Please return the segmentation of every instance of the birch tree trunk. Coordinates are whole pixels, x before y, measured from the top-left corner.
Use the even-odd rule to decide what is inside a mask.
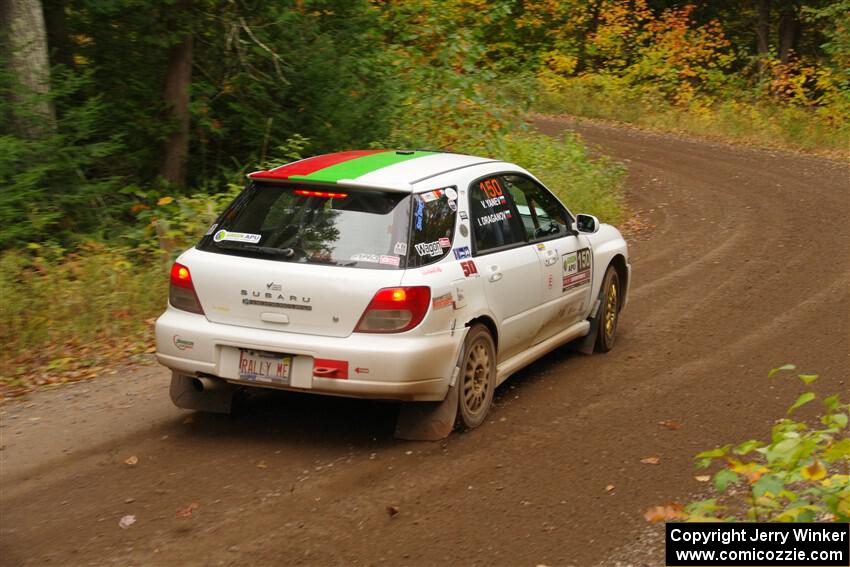
[[[51,133],[55,128],[55,115],[53,107],[48,97],[50,90],[49,82],[50,74],[45,23],[41,0],[0,0],[0,32],[5,38],[6,61],[18,84],[11,95],[15,108],[11,118],[14,131],[17,135],[29,138],[39,138]]]

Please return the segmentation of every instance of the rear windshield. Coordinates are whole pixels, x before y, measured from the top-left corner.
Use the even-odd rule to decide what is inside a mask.
[[[376,269],[397,269],[405,267],[411,209],[411,194],[319,186],[252,183],[230,206],[200,242],[198,248],[206,251],[284,261]]]

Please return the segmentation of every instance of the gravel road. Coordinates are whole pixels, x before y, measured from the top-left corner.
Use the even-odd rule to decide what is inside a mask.
[[[563,350],[547,356],[509,380],[499,391],[488,424],[438,443],[404,443],[393,438],[395,405],[272,392],[253,397],[239,416],[210,416],[176,410],[167,398],[168,373],[154,365],[127,368],[117,374],[33,395],[0,408],[0,565],[572,565],[579,567],[618,560],[637,565],[663,565],[663,555],[646,551],[644,510],[651,505],[687,500],[706,486],[693,478],[692,457],[699,450],[766,434],[803,387],[796,379],[766,379],[767,369],[789,362],[823,377],[815,384],[822,393],[847,392],[850,369],[850,168],[838,162],[559,119],[539,119],[536,126],[552,136],[569,128],[630,169],[626,184],[629,204],[650,227],[631,242],[635,282],[615,350],[605,355],[584,356]],[[118,520],[130,514],[136,522],[122,530]],[[681,425],[677,430],[658,425],[667,419]],[[653,455],[658,465],[640,463]]]

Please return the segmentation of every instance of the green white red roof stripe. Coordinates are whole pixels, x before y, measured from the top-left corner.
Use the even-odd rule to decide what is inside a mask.
[[[251,177],[255,179],[295,180],[325,183],[336,183],[342,180],[356,180],[365,175],[390,166],[434,154],[434,152],[420,151],[363,150],[334,153],[309,158],[267,171],[252,173]]]
[[[287,180],[381,188],[398,191],[411,191],[413,183],[444,172],[476,164],[494,161],[490,159],[460,154],[420,151],[363,150],[334,153],[309,158],[266,171],[261,171],[250,174],[249,178],[261,180]]]

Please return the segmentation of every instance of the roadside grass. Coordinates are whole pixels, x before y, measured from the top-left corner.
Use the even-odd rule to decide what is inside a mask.
[[[80,246],[76,252],[66,254],[53,247],[33,247],[25,253],[8,251],[0,257],[0,295],[3,299],[0,311],[4,323],[0,329],[0,338],[4,346],[0,360],[0,398],[23,394],[34,386],[91,378],[106,368],[135,355],[151,350],[153,317],[164,308],[167,289],[167,273],[160,263],[134,263],[128,260],[128,250],[90,242]]]
[[[0,338],[5,346],[0,357],[0,399],[19,396],[39,386],[93,378],[138,355],[154,352],[153,322],[166,306],[169,260],[196,241],[239,188],[229,186],[214,194],[197,193],[188,197],[151,196],[138,207],[137,222],[129,226],[119,240],[107,242],[84,241],[70,251],[51,244],[31,244],[24,250],[4,252],[0,258],[0,293],[4,325],[0,329]],[[625,218],[621,186],[625,171],[622,166],[604,158],[591,158],[578,136],[567,134],[558,139],[519,129],[489,144],[452,148],[515,162],[527,168],[562,198],[574,213],[596,214],[602,221],[618,224]]]
[[[622,122],[649,129],[690,134],[721,141],[811,153],[844,160],[850,159],[850,103],[819,107],[805,107],[750,99],[744,95],[714,100],[695,99],[685,106],[674,106],[649,89],[639,90],[614,81],[589,76],[551,81],[544,81],[533,105],[533,111],[543,114],[567,114],[573,116]]]

